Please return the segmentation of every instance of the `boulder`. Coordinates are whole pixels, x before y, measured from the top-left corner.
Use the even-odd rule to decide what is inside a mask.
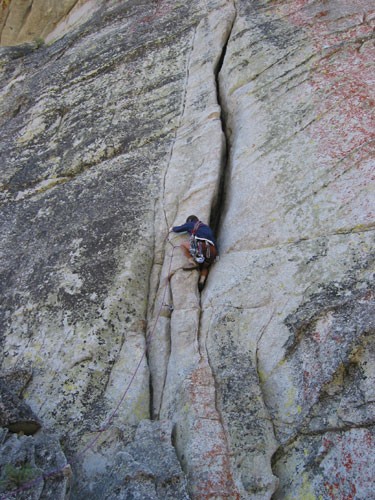
[[[22,435],[8,434],[6,430],[2,435],[0,447],[0,490],[2,498],[13,499],[37,500],[45,498],[51,498],[64,500],[68,495],[71,477],[71,470],[61,449],[60,444],[55,437],[47,433],[40,432],[35,437]]]
[[[32,411],[29,406],[18,397],[10,391],[7,388],[4,384],[0,383],[0,427],[4,427],[15,433],[22,433],[28,435],[32,435],[40,429],[41,423],[36,415]]]

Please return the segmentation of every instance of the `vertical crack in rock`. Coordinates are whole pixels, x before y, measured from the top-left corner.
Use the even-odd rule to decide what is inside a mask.
[[[205,353],[213,380],[215,389],[215,407],[225,439],[230,459],[228,466],[233,473],[232,479],[241,498],[261,499],[270,497],[277,488],[278,480],[272,472],[271,459],[276,447],[273,425],[263,395],[257,357],[257,345],[251,350],[247,345],[241,346],[241,340],[235,338],[235,331],[244,329],[248,317],[245,308],[239,307],[236,315],[228,314],[230,323],[223,330],[222,319],[227,315],[218,312],[206,298],[202,306],[201,331],[201,351]],[[231,108],[226,92],[228,71],[226,57],[231,37],[228,36],[216,68],[215,75],[217,101],[221,109],[220,117],[225,143],[225,155],[223,159],[218,194],[212,206],[210,223],[218,236],[223,222],[227,191],[230,187],[230,167],[233,154],[231,150],[231,131],[228,124],[237,121]],[[260,336],[271,320],[272,314],[266,325],[260,331]],[[230,35],[233,31],[234,19]]]
[[[236,18],[236,12],[231,27],[226,40],[223,46],[222,51],[215,70],[215,76],[216,94],[217,102],[220,108],[220,120],[225,142],[225,152],[222,161],[222,165],[219,177],[219,185],[217,197],[212,206],[210,217],[210,225],[214,230],[215,234],[218,234],[220,227],[220,222],[222,213],[225,203],[225,195],[230,152],[230,144],[227,127],[225,112],[222,103],[219,78],[220,72],[223,66],[227,50],[228,45]]]
[[[183,272],[185,259],[177,246],[187,237],[172,234],[169,239],[173,246],[166,243],[164,262],[160,272],[160,282],[154,303],[154,312],[149,323],[152,329],[157,312],[162,310],[150,344],[149,361],[152,379],[153,405],[153,417],[170,420],[174,423],[173,440],[179,460],[188,479],[190,495],[194,498],[240,498],[239,492],[233,480],[226,437],[216,405],[215,381],[208,360],[205,341],[200,334],[201,308],[196,271]],[[219,220],[218,214],[222,205],[224,183],[222,179],[226,166],[226,144],[217,82],[235,17],[234,4],[217,0],[197,25],[189,58],[182,114],[164,180],[164,193],[163,208],[166,220],[174,225],[183,223],[189,214],[195,213],[203,220],[209,221],[215,229]],[[173,312],[164,307],[166,302],[169,306],[173,298]],[[213,211],[216,215],[209,220]]]
[[[359,49],[357,33],[367,35],[369,27],[354,24],[360,20],[359,10],[365,10],[367,2],[349,9],[349,2],[324,6],[307,2],[297,11],[295,2],[284,2],[285,15],[281,17],[277,7],[259,2],[238,1],[238,19],[220,76],[221,98],[231,142],[231,183],[226,183],[225,219],[220,222],[221,262],[211,275],[216,291],[210,285],[203,296],[207,308],[203,320],[209,332],[207,344],[218,387],[218,402],[228,433],[236,474],[250,498],[285,498],[291,495],[299,498],[354,495],[366,497],[371,469],[366,463],[373,436],[367,429],[354,428],[359,423],[368,422],[373,400],[369,390],[372,373],[368,367],[370,340],[364,338],[357,353],[350,351],[349,336],[357,333],[365,321],[364,302],[370,302],[369,291],[357,301],[357,319],[353,313],[355,298],[352,287],[344,292],[336,288],[345,270],[362,265],[368,250],[369,199],[368,194],[368,105],[358,106],[358,102],[369,103],[369,44]],[[320,316],[306,325],[309,308],[303,310],[295,350],[285,358],[285,343],[290,333],[287,319],[305,302]],[[332,284],[332,295],[348,298],[350,307],[327,312],[328,296],[310,305],[310,299],[326,284]],[[339,432],[340,421],[355,422],[351,431]],[[274,434],[282,445],[270,464],[277,443]],[[272,479],[272,473],[279,478],[279,489],[273,494],[277,481]],[[299,436],[291,444],[287,440],[291,435]],[[359,272],[362,290],[364,270]],[[345,355],[347,362],[344,370],[341,364]],[[267,326],[267,316],[275,313]],[[355,225],[361,229],[354,235]],[[261,341],[263,324],[266,329]]]

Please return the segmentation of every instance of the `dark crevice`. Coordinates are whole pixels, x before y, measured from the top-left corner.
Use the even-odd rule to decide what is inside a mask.
[[[374,428],[375,424],[374,422],[369,422],[367,423],[362,423],[338,426],[328,427],[327,428],[314,431],[300,431],[294,435],[281,445],[277,449],[274,453],[271,460],[272,470],[276,467],[277,462],[281,461],[285,456],[289,449],[296,445],[296,442],[300,439],[307,438],[311,438],[315,437],[324,436],[331,433],[344,433],[349,432],[354,429],[370,429]]]
[[[224,138],[224,150],[222,155],[219,173],[219,181],[218,192],[212,203],[209,224],[213,231],[218,236],[220,225],[222,221],[223,211],[225,204],[225,198],[228,175],[230,156],[230,142],[227,127],[225,112],[220,87],[219,76],[224,64],[225,59],[227,52],[227,48],[232,35],[233,27],[237,18],[236,13],[233,17],[232,24],[229,30],[219,58],[214,71],[216,94],[217,102],[220,108],[220,117],[222,130]],[[210,367],[215,387],[215,406],[217,413],[220,417],[221,422],[224,428],[224,423],[222,418],[218,396],[218,389],[219,385],[216,379],[214,370],[212,367],[208,350],[206,349],[207,361]],[[201,324],[202,308],[199,320],[199,330],[198,335],[201,330]]]
[[[220,180],[217,195],[213,202],[211,209],[211,214],[209,223],[216,235],[218,235],[219,230],[222,219],[223,210],[225,205],[225,198],[230,152],[230,143],[225,114],[220,88],[219,76],[225,60],[228,45],[236,18],[236,14],[233,19],[232,25],[228,33],[227,38],[223,46],[220,57],[214,70],[216,89],[217,102],[220,107],[220,117],[225,144],[225,148],[223,152],[223,156],[221,160],[221,169],[219,173]]]
[[[152,272],[155,267],[156,261],[155,257],[156,255],[156,235],[154,231],[153,235],[152,252],[152,259],[150,263],[148,280],[147,293],[146,313],[147,321],[147,325],[145,335],[145,350],[146,348],[145,357],[146,361],[149,372],[149,414],[150,420],[155,420],[153,408],[154,397],[153,374],[151,369],[150,356],[150,346],[152,339],[148,330],[149,326],[149,318],[154,316],[155,312],[154,310],[155,306],[155,302],[154,304],[151,297],[152,289]],[[156,225],[156,208],[155,203],[153,208],[154,216],[154,225]],[[148,163],[151,165],[151,162]],[[147,160],[149,159],[145,157]],[[160,281],[160,275],[159,278]]]
[[[152,375],[150,367],[149,356],[148,349],[146,352],[146,358],[147,364],[149,371],[149,416],[150,420],[156,420],[158,419],[154,412],[153,408],[154,396],[153,384]]]
[[[224,64],[227,52],[228,45],[231,38],[237,15],[236,11],[234,16],[219,58],[214,71],[215,82],[217,103],[220,108],[220,118],[224,141],[224,149],[222,153],[219,175],[219,182],[217,195],[214,199],[211,208],[209,224],[218,238],[219,230],[224,216],[223,212],[224,210],[227,185],[229,177],[230,151],[230,142],[223,100],[220,87],[220,73]],[[203,347],[201,336],[202,327],[201,323],[202,317],[202,308],[201,306],[199,321],[198,340],[201,352],[204,348],[207,361],[211,371],[214,386],[215,396],[215,409],[224,432],[228,455],[229,454],[228,431],[227,426],[222,414],[222,410],[220,400],[220,385],[217,379],[209,351],[206,344],[207,338]]]
[[[232,24],[232,25],[228,31],[227,37],[223,46],[220,56],[214,69],[214,78],[216,90],[217,102],[221,110],[221,117],[222,128],[225,139],[225,149],[221,163],[219,174],[219,185],[218,194],[213,203],[211,210],[211,214],[209,223],[216,234],[219,227],[221,211],[224,204],[224,196],[226,179],[225,174],[229,158],[229,142],[226,136],[226,127],[224,113],[221,103],[221,100],[219,84],[219,75],[223,65],[226,54],[228,44],[231,34],[235,19],[235,15]],[[151,419],[158,419],[159,415],[153,407],[154,403],[153,398],[152,376],[151,374],[150,385],[151,402],[150,400]],[[163,387],[159,411],[163,404],[164,387]],[[198,327],[197,338],[198,344],[200,344],[199,340],[200,332],[200,326]],[[165,385],[167,373],[165,374],[164,383]],[[201,314],[198,321],[201,322]],[[171,303],[173,303],[173,299],[172,297]],[[170,331],[168,335],[172,335]],[[202,352],[199,353],[202,357]]]

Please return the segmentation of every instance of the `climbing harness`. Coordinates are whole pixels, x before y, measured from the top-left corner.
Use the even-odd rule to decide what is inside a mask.
[[[190,240],[190,253],[194,260],[199,264],[200,264],[204,263],[205,259],[205,258],[202,251],[202,243],[201,241],[197,241],[195,237],[193,235]]]
[[[192,231],[190,238],[190,253],[193,258],[197,263],[201,264],[203,263],[205,259],[202,250],[202,246],[201,242],[197,240],[196,234],[199,228],[200,226],[201,228],[202,223],[201,221],[197,221]]]
[[[206,262],[211,263],[211,246],[215,247],[214,243],[208,239],[197,237],[196,233],[203,223],[201,221],[197,221],[192,231],[190,238],[190,254],[193,258],[198,264],[203,264],[206,260]]]
[[[163,305],[162,303],[162,307],[166,307],[171,314],[174,310],[174,306],[171,304],[164,303]]]

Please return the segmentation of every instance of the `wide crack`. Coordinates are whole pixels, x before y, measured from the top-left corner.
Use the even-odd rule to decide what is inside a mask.
[[[202,318],[201,297],[197,289],[197,272],[182,273],[181,268],[183,257],[177,249],[172,268],[171,280],[165,283],[171,255],[170,249],[166,249],[158,289],[155,296],[153,318],[162,305],[163,286],[170,286],[168,294],[173,302],[174,310],[170,318],[162,317],[156,330],[155,341],[151,347],[148,358],[152,378],[150,392],[154,400],[152,404],[152,419],[170,419],[174,423],[173,444],[182,467],[188,479],[190,492],[194,496],[199,492],[210,497],[217,495],[224,488],[231,498],[238,498],[238,493],[233,477],[226,434],[217,404],[216,381],[208,357],[205,335],[201,322]],[[162,206],[166,220],[172,225],[174,217],[180,217],[192,205],[206,219],[217,235],[225,202],[226,174],[229,163],[229,141],[220,91],[219,79],[236,15],[235,10],[225,6],[222,11],[208,13],[198,26],[197,47],[194,46],[190,63],[193,69],[200,68],[201,74],[194,76],[193,82],[186,81],[187,89],[184,94],[183,116],[173,145],[167,173],[164,178]],[[180,191],[171,179],[180,178],[184,165],[179,159],[187,154],[190,159],[190,179]],[[196,170],[202,163],[206,159],[205,171],[201,170],[197,175]],[[210,469],[209,478],[201,474],[203,468]],[[203,38],[207,52],[202,57]],[[192,150],[192,141],[197,141],[194,145],[197,151]],[[170,199],[172,192],[178,203]],[[210,72],[212,80],[207,79]],[[195,305],[194,296],[199,303]],[[201,156],[195,153],[202,151]],[[211,179],[208,186],[207,179]]]
[[[226,129],[225,114],[222,105],[221,100],[219,80],[219,75],[224,62],[228,43],[231,35],[236,16],[234,14],[230,26],[223,27],[225,30],[225,39],[218,57],[215,57],[216,62],[213,68],[214,84],[217,104],[220,108],[221,129],[223,134],[225,147],[223,148],[222,157],[219,165],[217,194],[214,198],[211,206],[209,223],[215,233],[218,233],[222,211],[225,201],[226,175],[227,169],[229,162],[229,142]],[[192,41],[192,49],[189,55],[187,71],[187,76],[185,82],[185,89],[183,98],[182,115],[189,112],[186,108],[186,96],[189,83],[189,76],[191,53],[194,49],[195,37],[197,29],[196,27]],[[177,132],[172,145],[168,166],[171,162],[178,136]],[[159,291],[156,295],[156,300],[154,310],[150,317],[154,317],[158,307],[162,307],[162,305],[157,303],[157,296],[162,285],[160,281],[159,287]],[[173,221],[169,221],[166,212],[166,208],[163,200],[162,204],[162,209],[164,213],[164,218],[168,225]],[[154,402],[151,402],[151,408],[154,408],[152,412],[152,418],[159,418],[159,411],[155,411]],[[166,180],[164,175],[163,184],[163,199],[166,197]],[[154,388],[151,380],[150,385],[150,393],[154,395]],[[172,332],[170,330],[170,323],[168,336],[170,345]],[[151,379],[155,378],[154,370],[151,369]],[[161,280],[166,279],[163,275],[163,269],[160,273]],[[179,118],[179,128],[181,127],[182,117]],[[168,251],[163,258],[168,260]],[[172,303],[169,305],[173,305],[173,300],[170,296]],[[148,354],[148,360],[150,363],[150,357]],[[171,288],[168,294],[171,295]],[[163,386],[165,388],[165,379]],[[160,399],[163,400],[163,394]],[[200,293],[198,296],[200,301]],[[198,315],[201,316],[201,311]],[[200,316],[198,322],[200,323]],[[199,336],[199,330],[197,335]]]
[[[225,141],[225,149],[220,172],[220,182],[217,196],[212,206],[209,223],[217,236],[218,236],[222,220],[225,204],[226,187],[228,180],[228,175],[230,159],[230,143],[228,130],[227,128],[226,115],[221,94],[219,77],[222,69],[227,51],[228,44],[232,33],[236,18],[236,13],[233,19],[232,25],[229,31],[216,67],[214,71],[215,78],[216,94],[217,102],[220,108],[220,117],[222,129]]]

